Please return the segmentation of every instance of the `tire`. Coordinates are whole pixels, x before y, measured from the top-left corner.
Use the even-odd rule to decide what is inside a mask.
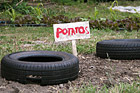
[[[17,81],[24,84],[29,83],[37,83],[41,85],[52,85],[56,84],[65,83],[72,80],[76,79],[78,77],[79,69],[79,62],[78,58],[71,54],[63,52],[47,51],[28,51],[24,52],[18,52],[10,54],[7,55],[2,58],[1,65],[1,73],[2,77],[8,80]]]
[[[106,40],[98,42],[97,41],[96,48],[96,56],[103,58],[107,58],[121,60],[129,60],[140,59],[140,39],[116,39],[112,40]]]

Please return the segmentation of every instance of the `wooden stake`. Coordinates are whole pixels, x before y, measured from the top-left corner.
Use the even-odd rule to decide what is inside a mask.
[[[77,49],[76,44],[76,40],[72,40],[72,46],[73,56],[74,54],[77,58]]]

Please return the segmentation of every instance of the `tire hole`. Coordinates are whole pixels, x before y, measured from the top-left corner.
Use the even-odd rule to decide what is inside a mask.
[[[24,61],[27,62],[25,61],[30,62],[55,62],[64,60],[60,57],[53,57],[39,56],[32,56],[28,57],[24,57],[17,59],[20,61]]]
[[[36,83],[40,84],[41,82],[42,77],[41,76],[37,76],[30,75],[26,76],[26,80],[30,83]]]

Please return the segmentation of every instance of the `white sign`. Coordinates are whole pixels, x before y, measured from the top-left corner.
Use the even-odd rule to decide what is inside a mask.
[[[56,42],[63,41],[71,40],[78,39],[90,38],[90,32],[89,21],[85,21],[87,22],[78,22],[72,23],[58,24],[54,24],[53,26],[54,30],[54,34],[55,40]]]

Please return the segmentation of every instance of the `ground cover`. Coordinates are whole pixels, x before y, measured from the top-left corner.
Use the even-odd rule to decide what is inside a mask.
[[[29,84],[25,85],[15,82],[9,81],[3,80],[5,79],[0,78],[0,90],[1,92],[12,91],[18,91],[19,93],[26,92],[32,93],[35,92],[45,93],[46,91],[48,92],[52,92],[56,93],[56,91],[61,93],[66,92],[72,92],[74,93],[81,92],[85,93],[85,91],[90,92],[97,91],[95,92],[100,91],[101,93],[104,91],[108,92],[111,91],[136,91],[136,93],[139,89],[139,71],[140,67],[139,60],[118,60],[104,59],[98,58],[95,56],[95,52],[96,42],[103,40],[114,39],[121,39],[132,38],[134,39],[139,38],[139,32],[135,31],[130,32],[124,31],[112,31],[108,29],[104,30],[91,29],[91,39],[77,40],[78,56],[78,57],[80,61],[80,67],[79,78],[74,81],[64,84],[57,85],[51,86],[46,86],[42,87],[36,84]],[[14,52],[20,51],[39,50],[63,51],[66,52],[71,53],[71,42],[60,42],[58,43],[54,42],[53,29],[52,27],[47,27],[49,28],[43,27],[1,27],[0,32],[1,32],[0,37],[0,59],[5,55]],[[131,87],[132,89],[131,90],[127,90],[126,86],[127,87]],[[122,85],[117,85],[119,86],[115,85],[120,83],[122,83]],[[123,83],[127,83],[126,85]],[[103,90],[98,90],[101,89]]]
[[[34,92],[41,93],[52,92],[56,93],[71,92],[75,93],[79,92],[84,93],[92,93],[96,92],[101,93],[133,93],[131,92],[139,93],[140,87],[139,81],[140,67],[139,60],[120,60],[102,59],[95,56],[96,47],[96,43],[101,40],[118,39],[140,39],[140,32],[133,29],[129,31],[125,29],[121,30],[122,29],[110,30],[107,26],[107,28],[95,29],[91,28],[91,39],[77,40],[78,57],[80,61],[80,67],[79,78],[74,81],[63,84],[51,86],[41,86],[34,84],[29,84],[25,85],[15,82],[9,81],[3,80],[5,79],[0,78],[0,92],[4,92],[4,93],[8,92],[23,93],[36,93]],[[38,50],[61,51],[71,53],[71,41],[65,42],[60,42],[58,43],[54,42],[53,28],[51,27],[12,27],[6,26],[8,27],[0,27],[0,61],[4,55],[14,52],[21,51]],[[124,13],[117,11],[114,13],[110,11],[107,7],[111,6],[112,3],[108,2],[109,3],[89,3],[87,4],[81,3],[77,5],[75,4],[60,5],[56,4],[44,6],[47,10],[47,13],[50,17],[62,14],[71,18],[79,17],[83,20],[87,20],[89,16],[92,19],[108,18],[109,19],[123,19],[127,17],[139,17],[139,14]],[[138,1],[133,2],[129,1],[124,2],[119,2],[119,5],[123,5],[125,6],[129,5],[138,6],[140,2]],[[7,18],[8,16],[0,13],[0,18]]]
[[[46,50],[59,51],[63,51],[71,53],[71,42],[61,42],[55,43],[54,41],[53,28],[51,27],[1,27],[0,30],[1,34],[0,35],[1,42],[0,40],[0,52],[1,50],[0,58],[2,58],[2,56],[8,53],[19,51],[32,50]],[[89,39],[82,40],[78,40],[77,43],[78,53],[80,54],[91,53],[95,52],[96,42],[107,39],[113,39],[138,38],[140,37],[139,34],[139,32],[135,31],[130,32],[124,31],[118,31],[108,30],[110,29],[103,30],[91,29],[91,38]],[[65,47],[66,45],[66,49]]]
[[[104,2],[96,3],[90,2],[92,3],[77,3],[67,4],[65,5],[53,3],[54,4],[49,4],[46,6],[45,6],[41,3],[39,3],[36,7],[28,6],[28,3],[23,2],[23,3],[16,7],[11,8],[11,7],[4,10],[0,13],[1,19],[0,17],[0,21],[6,21],[6,23],[1,22],[0,25],[11,24],[17,24],[17,26],[22,26],[22,24],[47,24],[44,26],[51,26],[54,24],[61,23],[65,23],[83,21],[90,21],[90,24],[91,28],[101,29],[105,29],[108,28],[113,30],[124,29],[128,30],[129,31],[135,30],[139,30],[140,24],[140,14],[138,13],[135,14],[131,13],[126,13],[120,12],[116,10],[112,10],[112,7],[116,5],[116,4],[111,2],[106,3]],[[120,1],[115,3],[118,5],[128,5],[128,2],[124,3]],[[140,2],[139,1],[131,2],[130,0],[129,4],[130,2],[132,5],[136,5]],[[8,4],[7,7],[9,7]]]

